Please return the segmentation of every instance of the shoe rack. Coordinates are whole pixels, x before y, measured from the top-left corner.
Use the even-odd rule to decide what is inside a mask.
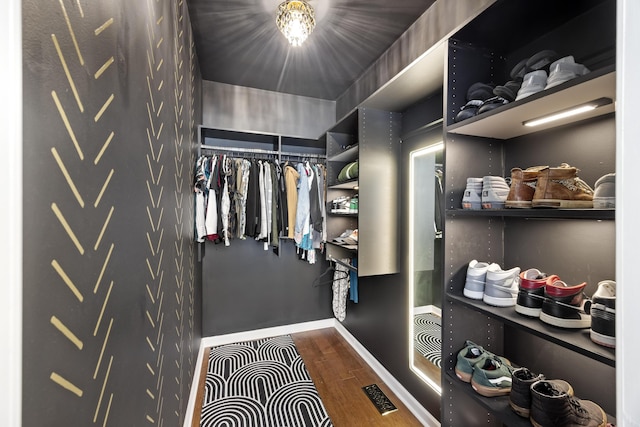
[[[509,177],[511,168],[544,165],[555,167],[565,162],[580,169],[578,175],[592,187],[598,178],[615,170],[615,43],[616,0],[592,0],[577,2],[499,0],[450,37],[448,46],[445,91],[445,240],[443,326],[443,385],[441,422],[443,426],[464,426],[486,425],[529,426],[529,420],[516,415],[509,407],[508,396],[484,398],[454,375],[456,356],[467,338],[496,354],[506,356],[515,366],[524,366],[551,379],[562,379],[571,383],[578,398],[595,401],[615,423],[615,351],[591,342],[588,329],[561,329],[516,313],[514,307],[496,308],[463,296],[467,265],[472,260],[496,262],[505,270],[517,266],[523,270],[537,268],[549,274],[557,274],[570,285],[587,281],[586,295],[593,295],[600,280],[615,279],[615,210],[534,208],[530,209],[462,210],[461,203],[467,178],[491,175]],[[453,119],[466,101],[466,89],[477,81],[501,85],[510,80],[510,71],[518,62],[546,49],[553,49],[560,57],[571,55],[591,71],[587,74],[457,123]],[[522,126],[523,122],[601,98],[612,100],[586,114],[536,128]]]
[[[327,242],[326,256],[328,260],[356,259],[356,265],[348,265],[351,269],[357,271],[358,276],[367,276],[397,273],[399,269],[398,249],[399,241],[399,215],[398,211],[399,183],[398,163],[400,147],[401,114],[368,108],[358,108],[341,120],[323,135],[326,144],[327,162]],[[358,194],[358,213],[331,213],[331,201],[340,197],[352,197]],[[337,178],[343,167],[357,160],[359,167],[359,178],[340,183]],[[358,229],[358,245],[343,245],[332,241],[348,229],[353,230]]]

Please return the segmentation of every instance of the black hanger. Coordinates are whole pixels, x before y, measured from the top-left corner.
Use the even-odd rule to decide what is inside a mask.
[[[328,280],[320,281],[321,278],[329,273],[335,273],[333,266],[329,266],[323,273],[316,277],[312,283],[312,287],[317,287],[322,285],[331,284],[336,280],[345,279],[349,277],[349,272],[345,271],[336,271],[340,273],[337,278],[335,274]]]

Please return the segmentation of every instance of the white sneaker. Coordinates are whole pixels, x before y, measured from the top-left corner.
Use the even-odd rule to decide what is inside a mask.
[[[487,271],[483,301],[489,305],[501,307],[506,307],[515,306],[519,289],[519,279],[520,267],[516,267],[507,270]]]
[[[522,85],[517,94],[516,101],[517,101],[541,91],[544,90],[547,82],[547,75],[546,71],[542,70],[537,70],[526,74],[523,81]]]
[[[462,201],[462,205],[463,209],[476,210],[480,210],[482,207],[482,199],[483,179],[481,178],[469,177],[471,178],[467,178],[467,182],[465,190]]]
[[[503,209],[509,193],[510,187],[506,182],[505,178],[497,176],[485,176],[483,179],[483,183],[481,200],[483,209]]]
[[[591,325],[590,337],[593,342],[611,348],[615,348],[615,344],[616,295],[616,282],[612,280],[605,280],[598,283],[597,291],[592,295],[592,303],[590,307]]]
[[[474,259],[468,265],[465,286],[463,291],[463,295],[471,299],[482,300],[484,295],[485,281],[488,271],[495,271],[500,270],[500,266],[494,263],[480,262]]]
[[[551,88],[574,78],[587,74],[590,70],[582,64],[575,63],[573,56],[567,56],[562,58],[561,58],[551,64],[549,71],[549,76],[546,83],[545,89]]]

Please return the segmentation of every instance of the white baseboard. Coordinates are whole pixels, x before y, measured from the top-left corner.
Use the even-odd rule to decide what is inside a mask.
[[[197,393],[200,381],[200,374],[204,356],[204,350],[210,347],[283,335],[332,327],[336,329],[356,351],[371,367],[381,379],[423,425],[431,427],[439,427],[440,423],[409,393],[363,345],[359,343],[339,321],[333,318],[323,320],[308,322],[250,331],[202,338],[195,368],[194,376],[187,407],[183,427],[191,427]]]
[[[347,330],[339,321],[335,320],[335,328],[375,372],[380,378],[424,426],[437,427],[441,425],[439,421],[418,402],[386,368]]]
[[[441,308],[438,307],[434,305],[425,305],[427,306],[422,306],[414,307],[414,314],[427,314],[432,313],[440,317],[442,317],[442,313]]]

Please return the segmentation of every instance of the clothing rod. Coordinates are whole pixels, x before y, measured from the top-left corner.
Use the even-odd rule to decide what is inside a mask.
[[[330,259],[338,264],[339,264],[346,267],[351,270],[357,272],[357,267],[355,267],[352,265],[348,263],[346,263],[340,260],[333,257],[330,258]]]
[[[216,151],[222,151],[244,153],[266,154],[286,156],[304,157],[317,158],[325,158],[326,154],[308,153],[286,152],[285,151],[269,150],[254,148],[222,147],[224,146],[213,146],[202,144],[201,149],[211,150]]]

